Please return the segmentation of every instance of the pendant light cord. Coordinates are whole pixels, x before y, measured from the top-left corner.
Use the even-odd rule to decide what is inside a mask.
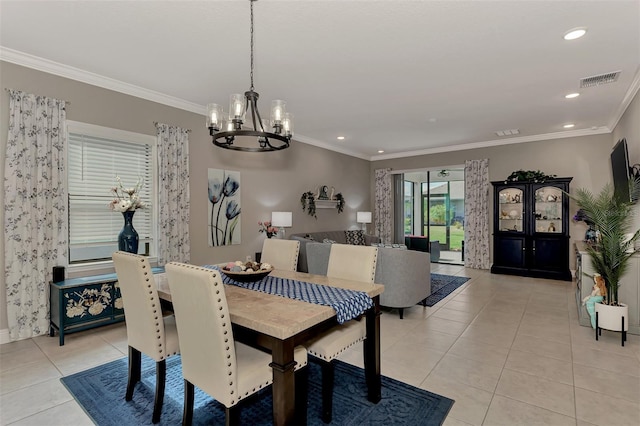
[[[250,0],[250,18],[251,22],[250,27],[250,53],[251,51],[250,58],[250,90],[253,91],[254,89],[254,77],[253,79],[254,71],[254,21],[253,4],[255,0]]]

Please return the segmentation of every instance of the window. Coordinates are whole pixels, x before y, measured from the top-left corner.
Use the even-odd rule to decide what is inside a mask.
[[[404,235],[409,235],[413,234],[414,222],[413,218],[414,208],[413,182],[409,181],[404,181]]]
[[[129,132],[81,123],[67,121],[68,149],[68,165],[67,169],[69,210],[69,261],[71,265],[80,263],[111,260],[111,254],[118,249],[117,237],[123,226],[122,214],[109,210],[108,205],[114,196],[110,189],[116,185],[116,176],[120,176],[123,186],[134,187],[140,178],[145,183],[139,194],[149,207],[136,210],[133,224],[140,237],[139,253],[155,256],[156,252],[155,223],[157,199],[156,183],[156,138],[152,136]]]

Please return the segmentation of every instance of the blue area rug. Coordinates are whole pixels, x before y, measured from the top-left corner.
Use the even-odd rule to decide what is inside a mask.
[[[431,294],[426,299],[426,306],[433,306],[448,295],[457,288],[469,280],[471,278],[431,273]]]
[[[333,414],[333,425],[371,425],[375,424],[412,425],[441,425],[453,404],[453,400],[444,397],[383,376],[382,381],[382,399],[377,405],[367,401],[364,370],[354,366],[338,361],[336,365]],[[136,385],[132,401],[126,402],[124,398],[127,379],[127,357],[59,379],[98,426],[142,425],[151,424],[155,385],[155,363],[143,355],[142,381]],[[183,384],[180,356],[167,359],[167,384],[160,425],[180,425],[182,420]],[[270,386],[245,401],[240,410],[241,425],[272,425],[272,395]],[[196,387],[193,425],[224,424],[224,407]],[[321,407],[321,371],[317,363],[310,363],[308,417],[308,425],[324,425],[320,419]]]

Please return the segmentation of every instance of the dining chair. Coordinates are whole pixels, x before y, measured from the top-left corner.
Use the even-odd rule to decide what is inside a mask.
[[[261,262],[265,262],[271,264],[276,269],[291,271],[296,271],[297,269],[298,259],[300,247],[300,242],[296,240],[271,239],[265,239],[263,245],[261,257]]]
[[[179,344],[174,315],[164,316],[162,310],[150,264],[147,257],[120,251],[116,251],[112,256],[121,293],[124,309],[128,343],[128,379],[125,400],[132,401],[135,384],[141,380],[141,353],[145,354],[156,362],[156,384],[152,422],[157,423],[160,419],[164,396],[166,373],[166,358],[179,353]]]
[[[332,419],[333,392],[335,371],[335,361],[340,354],[350,347],[366,339],[366,322],[358,318],[336,326],[314,338],[305,345],[309,354],[313,355],[312,360],[320,363],[322,371],[322,421],[329,424]],[[332,244],[328,262],[327,276],[331,277],[351,280],[369,284],[374,282],[378,250],[377,247],[340,244]]]
[[[194,385],[211,396],[225,407],[226,425],[239,424],[239,412],[236,405],[249,396],[270,385],[273,381],[272,356],[268,353],[235,341],[223,283],[219,271],[180,263],[171,262],[165,266],[179,335],[184,383],[184,400],[183,425],[190,425],[193,419]],[[307,351],[300,346],[294,349],[296,393],[305,398],[296,397],[296,423],[306,423],[306,404],[308,372],[307,366]]]

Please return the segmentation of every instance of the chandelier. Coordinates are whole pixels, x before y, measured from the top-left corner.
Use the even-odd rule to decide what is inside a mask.
[[[262,119],[257,104],[259,94],[254,91],[253,75],[254,71],[254,22],[253,3],[258,0],[250,0],[250,62],[251,66],[250,75],[250,89],[243,94],[231,94],[229,111],[227,115],[219,104],[207,104],[207,126],[213,139],[213,144],[222,148],[247,152],[264,152],[281,150],[289,147],[293,132],[293,115],[285,111],[285,100],[272,100],[270,120]],[[249,122],[243,129],[243,125],[247,120],[247,113],[249,117]],[[257,146],[245,145],[257,141]],[[238,140],[243,141],[245,144],[235,144]]]
[[[444,169],[438,173],[438,177],[447,177],[451,174],[450,173],[448,170]]]

